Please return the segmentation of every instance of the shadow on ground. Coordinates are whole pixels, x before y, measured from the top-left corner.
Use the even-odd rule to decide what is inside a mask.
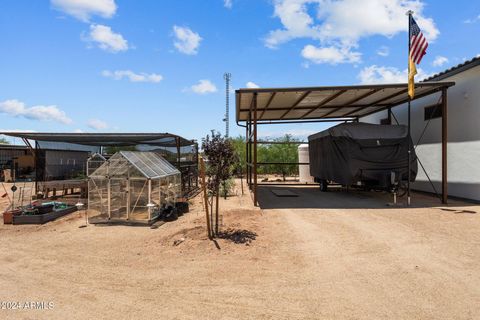
[[[406,196],[401,198],[397,198],[397,205],[393,205],[393,197],[391,193],[384,192],[353,190],[346,190],[342,188],[332,188],[327,192],[321,192],[317,186],[280,186],[258,186],[258,202],[261,209],[306,209],[310,208],[339,209],[361,209],[392,208],[406,207]],[[432,195],[422,193],[412,192],[412,203],[411,207],[415,208],[436,207],[443,206],[438,198]],[[298,195],[294,197],[283,197],[275,195],[273,191],[286,190]],[[451,200],[448,205],[455,206],[469,206],[475,204]]]
[[[228,230],[222,231],[218,234],[218,238],[219,238],[232,241],[236,244],[248,244],[252,242],[252,241],[256,239],[257,235],[256,233],[248,230],[240,229],[233,229],[229,228]]]

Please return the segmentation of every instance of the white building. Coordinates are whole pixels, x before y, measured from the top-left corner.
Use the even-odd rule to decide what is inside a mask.
[[[480,56],[433,76],[423,81],[454,81],[456,85],[448,89],[448,148],[447,152],[448,186],[448,192],[450,196],[480,201]],[[437,93],[411,102],[411,129],[413,143],[416,145],[426,125],[428,125],[416,150],[419,160],[424,166],[438,193],[441,193],[441,110],[441,93]],[[434,192],[424,172],[419,165],[417,180],[412,186],[413,189],[430,192]],[[407,124],[407,105],[402,105],[392,109],[393,116],[402,124]],[[385,111],[360,119],[361,122],[379,123],[388,117],[389,112]],[[392,118],[392,124],[397,123]]]

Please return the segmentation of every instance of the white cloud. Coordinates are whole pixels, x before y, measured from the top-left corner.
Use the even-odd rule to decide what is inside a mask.
[[[388,47],[384,46],[381,46],[377,51],[376,53],[381,56],[384,57],[388,56],[390,52]]]
[[[373,65],[372,66],[366,67],[361,70],[358,76],[362,84],[371,84],[394,83],[406,83],[408,80],[408,70],[406,69],[402,71],[394,67],[389,67]],[[417,70],[418,74],[414,77],[416,81],[420,81],[430,76],[430,74],[425,73],[420,67]]]
[[[111,18],[115,14],[117,7],[114,0],[51,0],[51,3],[54,8],[78,19],[85,22],[88,22],[92,16],[96,15],[105,18]]]
[[[246,83],[246,88],[260,88],[260,86],[253,82],[250,81]]]
[[[306,38],[320,42],[320,48],[331,48],[327,51],[323,50],[323,54],[331,54],[333,50],[353,53],[351,48],[357,48],[360,39],[375,35],[391,37],[400,32],[406,32],[408,28],[408,21],[405,13],[408,9],[415,11],[415,18],[427,39],[431,42],[440,34],[433,20],[423,16],[423,2],[418,0],[365,0],[361,1],[355,0],[274,0],[274,16],[279,18],[283,28],[270,31],[265,40],[265,45],[270,48],[275,48],[284,43],[297,38]],[[343,59],[347,62],[358,62],[357,59]],[[337,59],[328,58],[325,62]],[[326,59],[316,59],[322,61]]]
[[[74,133],[83,133],[85,132],[81,129],[76,129],[75,128]]]
[[[198,80],[200,81],[196,84],[191,86],[190,89],[192,91],[195,93],[200,94],[205,94],[217,92],[217,89],[215,85],[209,80],[202,79],[204,80]]]
[[[103,50],[115,53],[128,50],[129,48],[128,42],[121,34],[113,32],[111,28],[108,26],[96,24],[92,24],[90,27],[90,31],[89,36],[83,39],[87,41],[96,43],[98,47]]]
[[[160,82],[163,78],[163,76],[159,74],[153,73],[150,74],[141,72],[142,73],[136,73],[130,70],[118,70],[114,71],[104,70],[101,74],[105,77],[111,78],[115,80],[120,80],[126,78],[131,82],[145,82],[156,83]]]
[[[224,0],[224,7],[229,8],[227,9],[231,9],[233,4],[233,0]]]
[[[40,105],[28,107],[22,102],[15,99],[0,102],[0,113],[7,114],[14,117],[21,117],[32,120],[49,121],[54,121],[59,122],[63,124],[69,124],[73,121],[68,117],[64,111],[60,110],[57,106],[53,105],[47,106]]]
[[[432,63],[433,66],[438,67],[443,65],[449,61],[448,58],[447,58],[443,56],[436,56],[433,62]]]
[[[187,27],[181,27],[174,25],[173,27],[174,35],[176,39],[174,42],[174,46],[182,53],[189,55],[195,55],[198,53],[198,49],[202,40],[199,34],[193,31]]]
[[[101,130],[106,129],[109,127],[107,123],[99,119],[90,119],[87,123],[88,127],[89,127],[96,130]]]
[[[18,129],[0,129],[0,132],[5,132],[5,133],[9,132],[14,133],[27,133],[38,132],[34,130]],[[5,136],[4,134],[3,136]]]
[[[350,51],[350,49],[345,47],[339,48],[334,46],[328,47],[316,47],[312,45],[306,45],[303,49],[301,53],[302,57],[312,62],[317,64],[324,63],[336,64],[343,63],[356,63],[361,61],[361,53],[357,52]]]
[[[480,21],[480,15],[477,16],[477,17],[470,19],[468,19],[464,20],[464,23],[469,24],[475,23],[479,21]]]

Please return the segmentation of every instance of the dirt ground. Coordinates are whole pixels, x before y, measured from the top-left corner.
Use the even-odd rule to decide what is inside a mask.
[[[223,229],[247,230],[256,234],[256,239],[248,244],[236,244],[226,239],[218,239],[217,245],[206,238],[201,197],[193,199],[190,213],[156,229],[122,226],[98,226],[78,227],[84,224],[83,213],[76,213],[42,226],[16,226],[0,224],[0,301],[39,301],[54,302],[51,310],[0,310],[0,319],[154,319],[476,319],[480,318],[480,207],[457,202],[443,208],[435,199],[422,196],[414,197],[414,207],[387,207],[388,197],[382,194],[351,192],[336,192],[322,193],[312,188],[291,188],[299,197],[280,198],[273,195],[271,186],[260,189],[260,208],[254,208],[249,194],[222,200]]]

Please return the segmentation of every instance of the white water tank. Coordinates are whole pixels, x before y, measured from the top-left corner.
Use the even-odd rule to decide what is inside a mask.
[[[314,181],[313,177],[311,176],[310,175],[310,166],[308,165],[299,165],[299,179],[300,183],[313,183]],[[309,163],[309,148],[308,144],[302,144],[298,146],[298,155],[299,163]]]

